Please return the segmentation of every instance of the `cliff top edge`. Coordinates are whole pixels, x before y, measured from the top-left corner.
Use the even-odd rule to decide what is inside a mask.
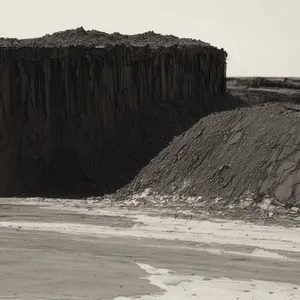
[[[56,32],[52,34],[47,34],[41,37],[35,38],[18,39],[16,38],[0,38],[0,47],[64,47],[75,46],[102,47],[118,45],[124,45],[141,47],[148,45],[152,48],[165,47],[169,47],[175,45],[190,47],[192,46],[205,47],[213,47],[209,44],[200,40],[188,38],[181,38],[171,35],[162,35],[151,31],[139,34],[129,35],[124,35],[117,32],[110,34],[95,30],[86,30],[82,27],[79,28]]]

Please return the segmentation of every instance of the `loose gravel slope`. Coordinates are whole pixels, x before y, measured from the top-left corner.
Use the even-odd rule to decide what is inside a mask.
[[[139,194],[148,197],[139,197],[135,196],[135,200],[141,199],[145,204],[151,198],[150,194],[159,196],[162,201],[170,196],[180,199],[187,205],[188,201],[211,203],[223,203],[218,207],[226,211],[225,205],[235,205],[239,203],[240,207],[249,206],[259,203],[264,203],[270,206],[279,206],[296,210],[300,207],[300,149],[299,145],[300,141],[300,106],[293,104],[264,104],[264,105],[213,114],[202,119],[185,133],[177,137],[146,167],[139,174],[133,182],[118,192],[118,199]]]

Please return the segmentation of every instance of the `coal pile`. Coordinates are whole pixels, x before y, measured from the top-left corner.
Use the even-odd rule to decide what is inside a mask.
[[[238,203],[241,207],[258,203],[297,209],[300,205],[300,106],[295,104],[268,103],[256,106],[212,114],[202,119],[190,129],[176,138],[146,167],[139,174],[129,185],[119,191],[117,199],[124,199],[129,197],[136,202],[141,201],[145,204],[153,199],[167,203],[170,195],[174,201],[182,201],[185,206],[194,201],[194,206],[204,202],[208,205],[212,203],[222,202],[220,209],[226,210],[224,205],[234,205]]]

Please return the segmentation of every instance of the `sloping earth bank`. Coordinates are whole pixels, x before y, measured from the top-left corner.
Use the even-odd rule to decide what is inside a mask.
[[[300,106],[293,104],[268,103],[252,107],[244,108],[213,114],[202,119],[185,133],[177,137],[146,167],[139,174],[129,185],[119,191],[116,196],[118,200],[127,198],[127,203],[138,205],[172,206],[197,210],[202,208],[211,209],[215,211],[221,210],[224,215],[237,213],[240,218],[242,211],[246,209],[256,213],[258,208],[262,213],[261,217],[273,217],[287,210],[298,217],[300,205],[300,125],[299,121],[300,113]]]

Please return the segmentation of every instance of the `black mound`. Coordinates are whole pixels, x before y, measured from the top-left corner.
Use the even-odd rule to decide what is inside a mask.
[[[215,199],[219,197],[232,203],[236,200],[246,199],[256,201],[260,201],[265,198],[275,200],[286,207],[300,206],[300,106],[293,104],[264,104],[259,106],[218,113],[204,118],[183,134],[177,137],[146,167],[139,174],[131,184],[120,190],[118,195],[122,198],[132,194],[142,193],[146,188],[159,195],[177,195],[182,196],[186,199],[190,196],[200,199]]]

